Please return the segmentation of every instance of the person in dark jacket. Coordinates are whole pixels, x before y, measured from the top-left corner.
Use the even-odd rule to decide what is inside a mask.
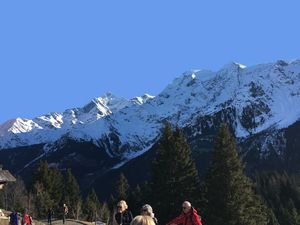
[[[10,220],[9,224],[12,225],[18,225],[19,223],[18,215],[16,211],[13,211],[10,215]]]
[[[48,224],[51,225],[52,223],[52,219],[54,212],[52,208],[49,208],[47,213],[48,215]]]
[[[115,215],[115,219],[118,225],[130,225],[131,222],[133,218],[132,214],[128,209],[127,203],[123,200],[122,200],[118,202],[117,207],[117,213]]]
[[[193,208],[190,202],[186,201],[182,203],[182,212],[179,216],[167,223],[167,225],[176,225],[180,224],[185,225],[202,225],[201,219],[196,210],[196,209]]]
[[[152,207],[148,204],[146,204],[142,206],[141,211],[141,215],[148,216],[150,216],[153,220],[156,225],[158,224],[158,221],[153,212],[153,211]]]

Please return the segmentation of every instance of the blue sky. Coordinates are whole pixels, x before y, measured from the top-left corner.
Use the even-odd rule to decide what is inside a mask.
[[[147,1],[135,0],[118,1],[82,0],[61,0],[41,1],[22,0],[18,1],[0,1],[0,123],[16,117],[31,118],[49,112],[58,111],[86,104],[91,98],[100,96],[107,92],[129,98],[147,93],[156,95],[177,76],[186,70],[203,68],[217,70],[231,60],[247,65],[274,61],[278,59],[291,59],[300,58],[299,0],[260,1],[256,0],[246,1],[231,0],[221,1],[212,0],[208,1],[156,0]]]

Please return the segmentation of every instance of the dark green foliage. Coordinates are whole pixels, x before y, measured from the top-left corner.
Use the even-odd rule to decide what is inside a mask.
[[[116,184],[116,196],[118,201],[122,200],[126,200],[128,196],[128,194],[129,186],[128,181],[123,173],[121,173],[119,179]]]
[[[85,201],[83,209],[84,214],[87,216],[87,221],[91,221],[90,222],[94,221],[99,218],[98,217],[100,213],[100,208],[101,206],[97,196],[94,189],[92,189],[90,193],[88,195]]]
[[[35,197],[34,201],[36,212],[36,214],[35,215],[40,218],[45,218],[47,215],[47,211],[49,207],[51,207],[53,202],[49,193],[47,190],[41,183],[38,182],[33,185],[33,194]]]
[[[190,152],[189,147],[181,131],[178,126],[174,132],[170,124],[166,123],[162,136],[159,141],[159,145],[157,151],[157,155],[152,168],[152,179],[150,183],[151,193],[151,197],[150,202],[153,206],[160,221],[163,224],[177,215],[180,211],[182,202],[186,200],[190,201],[195,205],[197,205],[199,197],[199,180],[198,173],[190,156]]]
[[[110,215],[110,211],[107,203],[105,201],[102,205],[100,212],[100,217],[101,221],[102,221],[107,224],[108,224],[109,219]]]
[[[106,224],[110,225],[114,225],[115,224],[114,221],[114,215],[116,212],[116,207],[115,209],[117,202],[116,198],[112,195],[110,195],[110,196],[107,203],[109,211],[110,211],[109,217],[108,219],[108,223]]]
[[[82,200],[81,199],[80,193],[80,189],[76,179],[73,175],[71,171],[72,170],[67,170],[66,176],[65,179],[64,193],[63,202],[67,204],[69,212],[68,216],[72,218],[78,218],[79,215],[81,210],[80,209]]]
[[[225,224],[236,225],[248,225],[266,224],[268,223],[267,214],[268,211],[258,196],[254,195],[251,182],[243,173],[243,167],[237,153],[234,139],[231,135],[226,125],[222,125],[216,138],[211,163],[208,174],[207,181],[207,207],[205,215],[206,215],[205,219],[208,225],[221,225]]]
[[[254,179],[256,183],[256,190],[265,200],[274,213],[279,224],[289,225],[300,224],[299,216],[300,210],[300,186],[297,180],[297,176],[291,176],[284,172],[283,173],[275,172],[263,172],[255,174]]]
[[[130,207],[131,212],[135,215],[138,215],[140,213],[140,209],[144,202],[143,199],[143,194],[141,189],[139,185],[137,185],[135,189],[130,192],[128,199],[128,204]]]
[[[269,220],[268,225],[280,225],[272,209],[269,208],[268,212],[268,216]]]
[[[41,161],[38,166],[33,176],[32,186],[31,188],[33,196],[35,196],[34,200],[36,211],[36,216],[41,217],[46,217],[48,208],[51,207],[57,212],[60,208],[60,203],[62,199],[63,187],[63,178],[59,170],[55,168],[49,168],[47,161]]]
[[[47,161],[41,161],[38,166],[33,176],[32,188],[32,194],[34,197],[34,203],[36,211],[36,216],[40,218],[45,218],[47,215],[47,211],[51,206],[53,208],[56,216],[62,216],[62,208],[63,202],[67,204],[69,211],[68,216],[72,218],[76,218],[80,215],[81,203],[80,191],[79,186],[75,178],[72,174],[70,170],[68,170],[64,178],[58,169],[54,168],[49,168]]]
[[[112,195],[110,195],[109,199],[108,197],[108,202],[107,202],[109,210],[112,211],[113,211],[113,210],[115,207],[117,203],[117,202],[116,198]]]

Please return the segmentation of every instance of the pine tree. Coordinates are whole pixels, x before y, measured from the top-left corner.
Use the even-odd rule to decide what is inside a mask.
[[[268,223],[267,216],[267,210],[266,208],[258,196],[254,195],[251,182],[243,173],[243,167],[236,150],[235,142],[229,131],[227,126],[223,124],[216,138],[207,180],[207,202],[206,221],[208,225],[221,225],[225,224],[236,225],[250,225],[266,224]]]
[[[181,130],[177,127],[175,131],[173,131],[170,123],[166,123],[161,137],[159,141],[156,158],[154,161],[152,168],[152,178],[150,185],[152,196],[151,200],[160,221],[163,224],[177,215],[180,211],[182,202],[186,200],[192,201],[193,205],[197,205],[199,197],[199,177],[195,165],[190,156],[190,150]]]
[[[49,194],[50,195],[52,200],[52,204],[51,206],[54,211],[59,211],[61,208],[61,203],[63,195],[63,191],[64,187],[63,177],[60,171],[56,168],[51,168],[49,171],[49,175],[51,182],[48,186],[49,186],[48,190]]]
[[[33,175],[32,185],[31,190],[34,197],[35,195],[34,202],[34,203],[36,211],[36,216],[41,218],[42,217],[46,217],[48,208],[52,206],[53,202],[50,195],[49,190],[52,189],[51,185],[51,181],[50,172],[48,167],[48,163],[45,161],[40,161],[36,170]]]
[[[290,225],[300,225],[300,217],[296,209],[292,200],[289,200],[287,204],[287,208],[283,208],[280,210],[282,215],[280,218],[280,222],[281,224]]]
[[[93,188],[89,193],[86,199],[84,206],[84,212],[87,217],[87,221],[91,221],[90,222],[94,221],[98,218],[101,206],[95,191]]]
[[[36,207],[35,208],[37,212],[37,217],[45,217],[47,214],[48,208],[52,208],[56,211],[60,210],[60,204],[62,199],[63,187],[63,178],[59,170],[55,168],[49,168],[47,161],[40,161],[36,170],[34,173],[32,183],[31,192],[33,196],[35,196],[34,202]]]
[[[121,173],[119,179],[116,184],[116,194],[117,198],[119,201],[122,200],[126,200],[128,196],[128,194],[129,186],[128,181],[123,173]]]
[[[115,206],[117,203],[117,202],[116,198],[112,195],[110,195],[110,196],[107,203],[110,214],[108,220],[107,224],[109,225],[113,225],[115,224],[114,221],[114,216],[116,212],[116,210]]]
[[[269,220],[268,225],[280,225],[272,209],[269,209],[268,214],[268,216]]]
[[[106,202],[105,201],[102,205],[100,212],[100,217],[102,221],[106,224],[108,224],[109,219],[110,215],[110,211],[108,206]]]
[[[51,207],[52,203],[52,200],[50,195],[49,194],[49,193],[42,183],[38,182],[35,182],[33,186],[33,196],[35,196],[34,201],[34,203],[36,211],[36,216],[40,218],[45,218],[47,215],[47,210]]]
[[[143,194],[141,189],[139,185],[137,185],[135,189],[130,192],[128,199],[128,203],[130,206],[131,211],[134,215],[138,215],[140,213],[140,209],[142,205],[145,201],[143,201]]]
[[[43,184],[45,188],[49,189],[49,188],[51,181],[51,177],[49,175],[49,167],[47,161],[40,161],[38,165],[36,170],[33,175],[33,184],[38,183],[39,183]]]
[[[81,204],[79,203],[81,202],[80,189],[75,177],[73,175],[70,169],[66,171],[67,172],[65,180],[64,193],[64,203],[66,203],[68,207],[69,215],[72,218],[77,218],[78,216],[79,211],[78,208]]]
[[[270,218],[273,222],[275,217],[276,221],[272,224],[276,224],[278,220],[277,224],[283,224],[288,225],[295,224],[299,218],[300,206],[300,187],[296,177],[292,175],[289,175],[285,172],[281,173],[274,171],[270,172],[266,172],[256,173],[254,177],[256,184],[256,190],[265,200],[273,213]]]

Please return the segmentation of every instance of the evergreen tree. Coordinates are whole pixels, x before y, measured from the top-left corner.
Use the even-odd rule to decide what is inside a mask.
[[[64,203],[66,203],[68,207],[69,215],[72,218],[77,218],[79,213],[78,206],[79,208],[81,202],[80,189],[75,177],[73,175],[70,169],[66,171],[67,172],[65,180],[64,193]]]
[[[197,205],[199,197],[199,179],[196,167],[190,156],[190,150],[181,130],[177,127],[175,131],[173,131],[170,123],[166,123],[161,137],[159,141],[156,158],[154,161],[152,168],[152,176],[150,186],[152,195],[151,198],[151,203],[153,206],[161,223],[163,224],[177,215],[180,211],[182,202],[186,200],[192,201],[193,205]]]
[[[288,207],[286,208],[282,208],[282,216],[280,220],[281,224],[290,225],[300,225],[300,218],[298,213],[296,209],[292,200],[289,200],[288,205],[287,203]]]
[[[135,189],[130,192],[128,199],[128,205],[130,205],[131,212],[135,215],[138,215],[140,213],[140,209],[143,204],[146,201],[143,201],[143,196],[142,191],[139,185],[137,185]]]
[[[108,207],[110,211],[113,211],[117,203],[117,202],[116,198],[112,195],[110,195],[110,196],[107,203],[108,205]]]
[[[52,202],[51,206],[54,211],[59,211],[61,208],[61,203],[63,195],[64,184],[63,177],[59,169],[55,168],[50,168],[49,171],[49,176],[51,181],[49,185],[48,191],[50,196],[52,200]]]
[[[34,201],[35,208],[36,212],[35,213],[38,218],[45,218],[47,215],[47,211],[52,204],[52,200],[47,189],[45,188],[43,184],[39,182],[35,182],[33,186],[33,196],[35,196]]]
[[[208,225],[221,225],[225,224],[236,225],[249,225],[266,224],[268,223],[267,214],[267,210],[259,198],[253,193],[251,181],[243,174],[243,167],[236,150],[235,140],[230,133],[227,126],[223,124],[216,138],[207,180],[207,210],[205,219]]]
[[[48,208],[52,206],[53,202],[50,195],[49,190],[52,189],[51,184],[51,179],[48,164],[46,161],[40,161],[35,172],[34,171],[33,178],[31,188],[32,193],[34,197],[34,203],[36,212],[35,212],[37,217],[42,218],[42,217],[46,217]]]
[[[269,209],[268,214],[268,216],[269,220],[268,225],[280,225],[272,209]]]
[[[289,175],[285,172],[281,173],[275,171],[271,172],[265,172],[257,173],[253,176],[256,184],[256,190],[265,200],[279,223],[277,224],[282,224],[289,225],[297,223],[299,216],[300,208],[300,187],[296,177],[292,175]]]
[[[109,225],[113,225],[115,224],[114,221],[114,216],[116,212],[116,207],[115,207],[117,203],[117,202],[116,198],[112,195],[111,194],[107,203],[110,214],[109,217],[107,224]]]
[[[101,206],[95,191],[93,188],[88,195],[85,202],[84,207],[84,212],[87,217],[87,221],[91,221],[90,222],[94,221],[98,218]]]
[[[51,177],[49,175],[49,167],[47,161],[40,161],[38,164],[37,168],[33,175],[33,179],[32,184],[38,183],[43,184],[43,186],[48,190],[51,182]]]
[[[103,222],[107,224],[108,224],[109,219],[110,215],[110,211],[107,203],[105,202],[104,202],[101,208],[100,213],[100,217]]]
[[[31,195],[35,196],[34,201],[36,212],[38,217],[45,217],[47,214],[48,208],[52,207],[56,211],[60,209],[60,204],[62,199],[63,187],[63,178],[59,170],[55,168],[49,168],[47,161],[40,161],[36,170],[34,173],[32,182],[31,191]]]
[[[116,184],[116,194],[118,201],[122,200],[126,200],[128,196],[128,194],[129,186],[128,181],[123,173],[121,173],[119,179]]]

